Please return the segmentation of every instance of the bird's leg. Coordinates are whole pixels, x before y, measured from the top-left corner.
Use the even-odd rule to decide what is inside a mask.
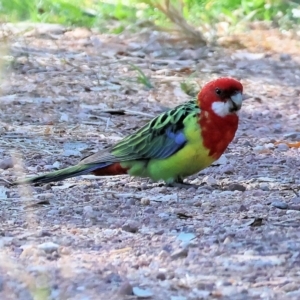
[[[282,144],[286,144],[288,147],[293,148],[300,148],[300,140],[299,142],[291,143],[284,141],[277,141],[279,142],[275,142],[274,145]]]
[[[199,188],[199,186],[195,184],[191,184],[186,182],[183,182],[183,179],[180,177],[178,177],[175,182],[169,183],[165,184],[169,187],[174,187],[183,188],[187,189],[193,187],[197,189]]]

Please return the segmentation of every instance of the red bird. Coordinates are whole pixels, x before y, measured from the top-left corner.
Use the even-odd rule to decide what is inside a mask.
[[[159,115],[133,134],[128,136],[109,149],[101,151],[83,160],[77,165],[57,171],[19,181],[14,184],[39,182],[44,183],[62,180],[72,177],[91,173],[98,176],[128,174],[133,176],[148,177],[155,181],[161,180],[170,185],[180,185],[185,177],[196,173],[210,165],[222,155],[234,137],[238,126],[238,112],[242,105],[242,99],[243,85],[238,81],[231,78],[220,78],[206,84],[199,93],[197,99],[187,102]]]

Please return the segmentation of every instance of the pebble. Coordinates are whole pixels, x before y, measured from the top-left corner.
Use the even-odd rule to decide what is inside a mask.
[[[157,215],[159,216],[157,217],[159,217],[165,221],[166,221],[170,218],[169,214],[165,213],[161,213]]]
[[[248,211],[248,208],[243,204],[241,204],[238,210],[239,212]]]
[[[54,198],[56,196],[52,193],[43,193],[36,196],[41,200],[50,200]]]
[[[197,236],[194,233],[190,232],[181,232],[177,237],[177,239],[181,241],[182,242],[189,242],[195,238]]]
[[[169,257],[169,253],[165,250],[161,250],[158,255],[158,257],[162,259],[167,259],[165,258]]]
[[[275,147],[273,143],[268,143],[263,146],[267,149],[274,149],[274,147]]]
[[[170,300],[187,300],[187,298],[183,296],[171,296]],[[209,296],[209,291],[208,294]],[[203,299],[202,297],[201,299]],[[197,291],[198,293],[198,290]]]
[[[253,151],[258,152],[260,152],[266,149],[265,148],[264,146],[258,146],[260,145],[253,147]]]
[[[65,255],[69,255],[71,252],[69,248],[67,247],[61,247],[60,252],[60,254]]]
[[[134,198],[130,198],[126,200],[126,204],[129,205],[135,205],[136,201]]]
[[[145,205],[149,205],[150,204],[150,200],[147,198],[141,198],[141,204],[147,206]]]
[[[125,231],[129,232],[134,233],[138,232],[139,228],[139,224],[135,221],[129,221],[122,226],[122,230]]]
[[[196,59],[196,52],[194,50],[190,49],[186,49],[184,50],[183,50],[181,54],[180,54],[178,58],[179,60],[183,60]]]
[[[1,161],[0,162],[0,169],[1,169],[5,170],[13,167],[13,162],[12,158],[6,158]]]
[[[270,204],[273,206],[280,209],[286,209],[288,208],[288,204],[284,202],[280,201],[276,200],[278,201],[274,201]]]
[[[290,139],[288,138],[292,139],[296,139],[299,135],[299,132],[290,132],[285,134],[282,136],[286,139]]]
[[[159,272],[156,276],[156,278],[162,281],[166,280],[166,276],[164,272]]]
[[[235,190],[244,192],[246,189],[246,187],[240,184],[236,183],[233,183],[231,184],[226,188],[230,191],[235,191]]]
[[[43,243],[39,245],[38,244],[38,249],[40,249],[46,252],[47,253],[51,253],[55,251],[59,248],[59,245],[55,243],[51,242],[47,242]]]
[[[174,260],[179,259],[177,258],[182,258],[187,257],[189,251],[187,247],[183,248],[178,250],[176,250],[171,254],[171,258]]]
[[[279,57],[280,61],[287,61],[291,60],[291,55],[290,54],[282,53]]]
[[[151,214],[155,212],[154,208],[153,207],[149,207],[145,209],[144,212],[144,213],[148,213]]]
[[[49,231],[45,230],[42,230],[38,232],[37,235],[39,237],[43,237],[50,236],[53,234]]]
[[[267,183],[261,183],[260,182],[259,187],[262,191],[269,191],[269,187]]]
[[[57,162],[53,163],[52,167],[55,169],[59,169],[60,167],[60,162],[59,161],[55,161]]]
[[[139,298],[149,298],[153,296],[153,294],[150,290],[146,289],[142,289],[138,287],[133,287],[132,292],[133,290],[133,294]]]
[[[123,283],[120,287],[118,293],[120,295],[124,295],[122,296],[129,295],[133,295],[133,289],[131,284],[127,281]]]
[[[283,152],[289,150],[289,149],[288,145],[287,145],[283,143],[279,144],[278,143],[277,148],[278,150]]]
[[[217,185],[217,182],[215,178],[211,176],[206,176],[203,178],[203,182],[205,182],[209,185]]]
[[[233,166],[229,164],[230,165],[227,165],[220,167],[220,173],[228,174],[232,174],[234,172],[234,168]]]

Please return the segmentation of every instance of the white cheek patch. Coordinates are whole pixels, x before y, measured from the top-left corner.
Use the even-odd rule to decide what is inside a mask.
[[[223,102],[219,101],[217,102],[213,102],[212,105],[212,109],[216,115],[221,116],[219,117],[224,117],[228,115],[229,114],[231,114],[230,109],[231,109],[230,105],[230,101]]]

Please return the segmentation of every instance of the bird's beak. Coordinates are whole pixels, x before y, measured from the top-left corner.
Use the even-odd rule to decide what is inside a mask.
[[[242,105],[243,100],[243,96],[242,93],[239,92],[235,94],[230,97],[230,98],[232,102],[233,107],[233,111],[237,111],[240,110],[240,109]]]

